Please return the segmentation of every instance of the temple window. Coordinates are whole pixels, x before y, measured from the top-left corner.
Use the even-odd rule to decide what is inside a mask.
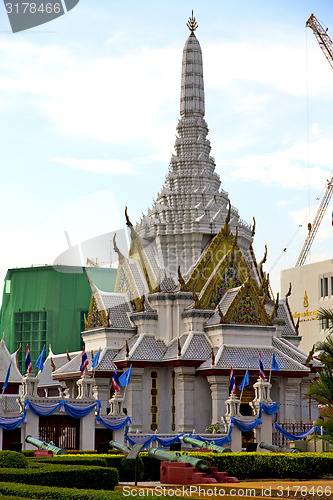
[[[158,391],[157,386],[157,382],[158,374],[155,370],[150,373],[151,381],[151,388],[150,392],[151,396],[151,405],[150,410],[151,416],[151,420],[150,431],[154,431],[158,430],[157,417],[158,410],[157,401]]]

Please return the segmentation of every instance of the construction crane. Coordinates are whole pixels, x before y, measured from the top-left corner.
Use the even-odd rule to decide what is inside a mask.
[[[308,223],[308,234],[296,263],[296,267],[303,265],[308,255],[313,242],[328,205],[333,195],[333,177],[329,180],[327,180],[327,185],[326,190],[322,199],[313,223]],[[311,28],[325,56],[332,68],[333,68],[333,43],[327,32],[327,28],[326,31],[312,13],[306,23],[306,26]]]
[[[306,27],[310,27],[312,30],[325,56],[332,68],[333,68],[333,43],[327,32],[328,29],[324,29],[322,26],[312,13],[306,23]]]
[[[308,225],[308,234],[296,263],[296,267],[303,265],[307,257],[314,239],[324,215],[324,214],[333,194],[333,177],[329,180],[327,180],[327,187],[323,197],[312,225],[310,222]]]

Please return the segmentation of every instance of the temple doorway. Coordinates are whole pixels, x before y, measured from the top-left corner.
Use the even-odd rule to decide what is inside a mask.
[[[80,427],[80,419],[76,419],[67,415],[52,415],[47,417],[40,417],[39,422],[39,439],[48,442],[52,441],[59,448],[75,450],[79,449]]]

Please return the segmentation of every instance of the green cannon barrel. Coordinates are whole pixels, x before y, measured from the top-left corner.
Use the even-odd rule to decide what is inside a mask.
[[[191,437],[188,435],[184,435],[183,437],[183,441],[198,447],[202,449],[209,449],[218,453],[222,453],[231,452],[231,448],[226,448],[216,445],[214,441],[209,442],[207,441],[203,442]]]
[[[130,452],[130,448],[125,445],[123,445],[115,441],[111,440],[109,443],[109,446],[116,449],[121,452],[125,454],[127,454]]]
[[[27,443],[31,444],[41,450],[46,450],[50,451],[55,455],[64,455],[68,453],[67,450],[58,447],[54,445],[52,441],[48,443],[32,437],[31,435],[27,435],[25,439]]]
[[[301,450],[295,449],[291,449],[287,447],[278,446],[263,442],[260,442],[259,445],[260,448],[270,450],[268,451],[283,453],[299,453],[300,451]]]
[[[188,456],[186,452],[181,454],[178,452],[174,453],[163,450],[156,448],[150,448],[148,451],[148,455],[153,458],[155,458],[161,461],[166,461],[171,462],[175,461],[177,462],[188,463],[192,467],[197,467],[201,471],[205,471],[209,470],[209,464],[204,460],[195,458],[195,457]]]

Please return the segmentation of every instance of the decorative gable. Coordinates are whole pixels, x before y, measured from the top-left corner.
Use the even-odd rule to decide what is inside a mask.
[[[239,324],[271,326],[273,324],[272,319],[268,316],[263,303],[260,299],[258,286],[253,278],[249,277],[245,282],[238,290],[227,310],[221,319],[225,323],[234,323]]]

